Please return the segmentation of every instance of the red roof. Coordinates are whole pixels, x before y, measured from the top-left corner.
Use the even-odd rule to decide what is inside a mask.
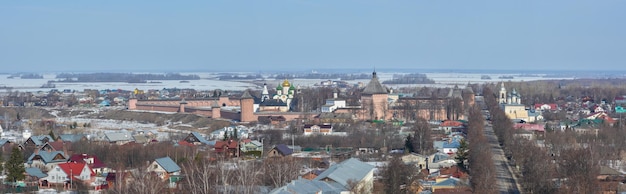
[[[440,174],[443,175],[449,175],[456,178],[467,178],[468,176],[467,172],[455,165],[450,167],[440,168]]]
[[[58,151],[64,151],[63,146],[65,145],[67,150],[70,150],[70,145],[72,144],[68,142],[58,141],[52,141],[47,143],[55,150]]]
[[[84,163],[79,163],[69,162],[67,163],[62,163],[57,165],[67,174],[73,176],[71,177],[72,179],[76,178],[74,176],[79,176],[86,164]],[[92,169],[87,166],[91,172],[91,176],[94,176],[95,174]]]
[[[182,140],[178,142],[179,145],[190,146],[188,147],[193,147],[196,146],[192,143],[187,142],[187,141]]]
[[[545,131],[545,126],[538,124],[519,123],[518,123],[515,123],[514,128],[517,129],[523,129],[529,131],[537,131],[541,132]]]
[[[237,149],[238,145],[238,142],[234,140],[229,140],[227,141],[216,141],[215,146],[215,151],[217,152],[221,152],[225,151],[222,149],[225,147],[227,147],[227,149]]]
[[[90,168],[99,168],[106,167],[106,165],[97,158],[98,157],[94,155],[82,154],[74,154],[70,157],[69,161],[71,162],[78,163],[82,163],[86,164],[88,159],[92,159],[93,161],[93,163],[88,164]]]
[[[445,120],[447,121],[443,121],[440,125],[442,127],[459,127],[463,126],[463,123],[459,121]]]

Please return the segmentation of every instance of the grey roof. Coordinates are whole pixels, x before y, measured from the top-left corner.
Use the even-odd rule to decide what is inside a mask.
[[[602,175],[623,175],[623,174],[616,170],[606,166],[600,166],[600,170],[599,174]]]
[[[38,178],[43,178],[48,176],[48,175],[42,172],[41,169],[32,167],[30,168],[25,168],[25,172],[30,176],[34,176]]]
[[[323,180],[327,178],[333,181],[338,183],[347,189],[349,181],[361,181],[366,175],[374,170],[374,166],[370,165],[359,160],[355,158],[351,158],[349,159],[337,164],[330,167],[325,171],[313,180]]]
[[[253,140],[249,143],[252,144],[258,147],[262,147],[264,145],[262,143],[256,140]]]
[[[366,86],[362,93],[363,94],[388,94],[388,92],[386,88],[380,83],[377,76],[376,77],[376,72],[373,72],[373,76],[369,83]]]
[[[140,143],[141,144],[150,142],[149,141],[149,140],[145,135],[139,134],[137,135],[133,135],[133,139],[134,139],[136,143]]]
[[[281,100],[279,99],[268,99],[264,101],[259,104],[261,106],[287,106],[287,104]]]
[[[241,99],[248,99],[253,98],[249,91],[247,90],[245,90],[241,97]]]
[[[63,141],[68,142],[77,142],[81,140],[81,139],[86,136],[83,134],[62,134],[57,137]]]
[[[465,92],[469,94],[474,94],[474,92],[471,86],[468,84],[465,88]]]
[[[277,188],[271,191],[270,194],[315,194],[319,193],[328,194],[338,194],[346,190],[345,188],[340,186],[338,188],[336,185],[330,184],[326,182],[317,180],[298,179],[292,181],[286,185],[282,187]]]
[[[134,140],[131,134],[127,132],[112,132],[110,133],[105,133],[105,135],[109,142],[126,141],[132,141]]]
[[[163,168],[163,169],[169,173],[180,171],[182,169],[169,157],[164,157],[162,158],[158,158],[154,160]]]

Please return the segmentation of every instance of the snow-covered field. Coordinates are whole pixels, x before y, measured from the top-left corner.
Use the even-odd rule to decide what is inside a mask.
[[[67,89],[71,90],[82,91],[85,89],[96,89],[100,90],[107,89],[113,89],[133,90],[136,88],[144,90],[154,89],[159,90],[165,88],[189,88],[199,90],[213,90],[218,89],[234,91],[249,89],[261,89],[259,86],[249,83],[234,81],[228,81],[212,80],[217,75],[214,73],[200,72],[194,74],[200,76],[201,80],[189,80],[189,83],[180,83],[180,80],[164,80],[159,83],[126,83],[122,82],[86,83],[55,83],[57,90],[63,90]],[[424,86],[441,87],[447,87],[456,84],[478,83],[508,81],[526,81],[556,79],[573,79],[573,77],[569,78],[552,78],[540,77],[543,75],[525,76],[521,76],[518,74],[490,74],[468,73],[425,73],[427,77],[434,80],[436,84],[421,85],[419,84],[401,86],[413,86],[420,87]],[[13,90],[36,92],[39,91],[48,91],[51,89],[39,88],[50,80],[55,80],[55,74],[43,74],[44,79],[24,79],[16,78],[8,79],[9,75],[0,75],[0,87],[13,87]],[[294,79],[296,80],[288,80],[297,86],[307,87],[327,80],[321,79]],[[406,74],[406,72],[381,72],[377,74],[381,81],[392,79],[394,74]],[[267,80],[268,87],[273,87],[282,82],[282,80]],[[364,83],[369,82],[369,78],[360,80],[352,80],[346,81],[351,84]],[[492,80],[484,80],[480,78],[483,75],[491,76]],[[513,79],[498,79],[502,76],[513,76]],[[390,85],[390,87],[401,87],[398,85]],[[6,89],[0,89],[0,93],[6,91]],[[181,73],[184,74],[192,74],[190,73]]]

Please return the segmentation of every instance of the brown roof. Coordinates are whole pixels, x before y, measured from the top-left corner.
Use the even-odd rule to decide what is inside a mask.
[[[386,88],[380,83],[376,74],[376,72],[373,72],[373,76],[369,83],[366,86],[362,93],[363,94],[388,94],[388,92]]]
[[[468,176],[467,172],[457,166],[450,166],[452,167],[441,168],[440,170],[440,174],[443,175],[451,175],[452,177],[459,178],[467,178]]]
[[[47,143],[55,150],[58,151],[63,151],[63,147],[65,143],[66,149],[70,150],[71,144],[70,142],[56,141],[52,141]]]
[[[238,146],[238,142],[234,140],[230,140],[226,141],[216,141],[215,146],[214,145],[216,152],[220,152],[225,151],[221,149],[225,146],[228,148],[226,149],[236,149]]]

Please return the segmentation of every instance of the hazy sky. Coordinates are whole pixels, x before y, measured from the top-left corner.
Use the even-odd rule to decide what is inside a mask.
[[[579,1],[575,0],[473,1],[411,0],[286,0],[264,1],[201,0],[197,1],[84,1],[0,1],[0,67],[5,71],[149,71],[172,70],[227,71],[299,70],[345,68],[494,69],[511,69],[626,70],[626,0]]]

